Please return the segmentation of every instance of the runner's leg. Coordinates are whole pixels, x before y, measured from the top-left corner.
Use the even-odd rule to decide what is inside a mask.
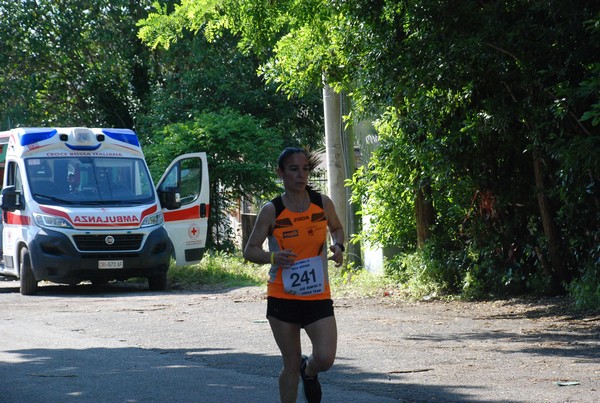
[[[319,320],[310,324],[305,327],[306,332],[310,339],[312,344],[312,354],[309,358],[305,373],[310,377],[314,376],[331,368],[335,360],[337,347],[337,328],[336,321],[334,316],[330,316]]]
[[[284,365],[279,376],[279,386],[280,398],[282,403],[295,403],[297,397],[300,372],[301,350],[300,325],[282,321],[272,317],[268,318],[276,342],[281,352]]]

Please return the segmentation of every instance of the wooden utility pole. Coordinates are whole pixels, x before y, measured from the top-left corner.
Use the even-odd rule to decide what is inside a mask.
[[[328,194],[334,205],[344,228],[345,234],[348,234],[348,218],[347,207],[348,203],[344,183],[345,179],[344,152],[342,141],[342,134],[343,128],[341,106],[341,96],[337,93],[325,82],[323,89],[324,119],[325,127],[325,138],[327,166]]]
[[[323,90],[326,153],[327,165],[328,193],[331,198],[344,229],[347,240],[358,231],[357,225],[358,221],[355,218],[355,209],[349,204],[350,196],[350,191],[344,184],[345,180],[353,175],[355,168],[354,142],[352,132],[344,129],[343,115],[349,114],[347,98],[337,93],[325,83]],[[361,265],[361,257],[360,244],[347,244],[347,261]]]

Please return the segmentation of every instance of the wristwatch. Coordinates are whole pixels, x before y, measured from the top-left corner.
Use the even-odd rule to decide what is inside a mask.
[[[343,244],[339,243],[335,243],[334,245],[338,246],[340,249],[343,254],[345,252],[345,248]]]

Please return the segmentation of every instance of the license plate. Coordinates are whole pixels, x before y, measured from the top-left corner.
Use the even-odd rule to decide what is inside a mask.
[[[123,268],[123,260],[100,260],[98,263],[98,268],[101,269],[119,269]]]

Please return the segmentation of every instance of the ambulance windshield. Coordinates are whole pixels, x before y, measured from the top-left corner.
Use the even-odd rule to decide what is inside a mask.
[[[41,158],[31,158],[26,160],[26,169],[32,195],[39,204],[55,205],[134,205],[151,203],[155,200],[153,183],[142,159],[130,158],[96,158],[81,157]]]

